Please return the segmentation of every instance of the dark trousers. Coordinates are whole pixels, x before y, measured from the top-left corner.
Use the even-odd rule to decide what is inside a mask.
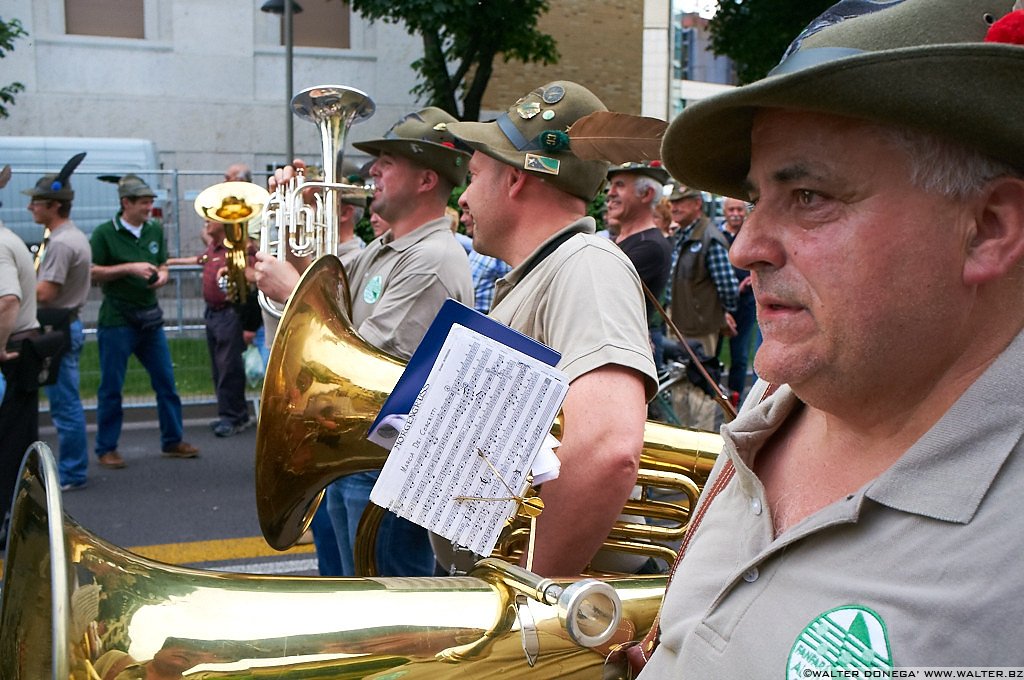
[[[204,316],[206,323],[206,337],[212,368],[212,375],[218,406],[218,414],[221,420],[235,425],[248,421],[249,416],[245,393],[246,378],[242,353],[245,348],[241,318],[231,306],[216,310],[207,307]]]
[[[24,362],[30,360],[23,354],[17,359],[0,364],[6,383],[6,390],[0,406],[0,505],[0,526],[10,510],[21,462],[27,449],[38,439],[38,381],[33,379],[32,370],[25,370]]]

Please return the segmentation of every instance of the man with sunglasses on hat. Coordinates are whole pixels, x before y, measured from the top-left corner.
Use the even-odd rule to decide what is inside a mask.
[[[750,200],[755,206],[731,248],[732,263],[750,271],[764,341],[754,361],[759,381],[738,418],[723,428],[725,446],[694,516],[701,517],[664,597],[656,648],[641,678],[848,677],[894,677],[905,667],[1024,667],[1019,623],[1024,617],[1020,489],[1024,486],[1024,263],[1024,10],[1012,0],[845,0],[804,31],[768,78],[694,104],[671,123],[662,146],[668,171],[689,186]],[[653,638],[638,647],[648,657]]]
[[[445,300],[451,298],[472,307],[473,287],[466,253],[451,234],[450,221],[445,211],[452,190],[465,181],[468,153],[456,148],[453,137],[443,127],[456,119],[434,106],[403,116],[383,137],[352,144],[375,157],[369,173],[375,182],[371,209],[386,221],[389,229],[365,247],[346,268],[352,306],[352,322],[361,339],[406,361],[411,356]],[[426,529],[388,512],[379,529],[376,549],[377,573],[383,576],[428,576],[434,573],[434,556]],[[355,575],[354,554],[357,528],[379,472],[367,472],[345,476],[327,487],[326,501],[341,555],[343,575]],[[256,267],[258,285],[266,291],[279,267],[261,252]],[[286,168],[275,173],[274,184],[288,180],[293,170]],[[275,290],[280,298],[291,294],[291,288]]]
[[[561,352],[559,367],[572,381],[562,408],[564,425],[557,454],[562,464],[559,478],[544,483],[540,493],[546,508],[538,519],[533,569],[544,576],[570,576],[582,573],[598,551],[634,487],[643,442],[647,399],[653,397],[657,385],[640,280],[631,262],[615,244],[594,235],[596,222],[586,215],[587,204],[604,185],[609,164],[603,161],[584,161],[574,155],[565,130],[584,115],[607,109],[591,91],[574,82],[556,81],[525,94],[493,123],[460,122],[448,124],[449,131],[475,151],[470,163],[471,181],[462,197],[475,218],[474,250],[506,261],[513,270],[497,282],[490,316]]]

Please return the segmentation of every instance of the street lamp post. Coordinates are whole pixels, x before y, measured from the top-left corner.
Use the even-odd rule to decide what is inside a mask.
[[[293,92],[293,13],[298,13],[302,11],[301,6],[294,0],[287,2],[283,0],[267,0],[261,7],[261,11],[277,15],[283,15],[283,28],[285,44],[286,116],[286,162],[291,163],[294,158],[293,115],[291,108],[291,100]]]

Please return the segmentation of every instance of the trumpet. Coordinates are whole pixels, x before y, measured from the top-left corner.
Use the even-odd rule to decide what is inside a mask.
[[[226,258],[227,270],[227,295],[229,299],[243,305],[247,299],[248,284],[245,277],[249,241],[246,225],[264,211],[269,199],[269,193],[260,186],[247,182],[223,182],[207,188],[198,195],[194,203],[195,210],[203,218],[225,224],[224,244],[228,252]]]
[[[271,195],[260,229],[260,250],[281,260],[289,257],[318,259],[324,255],[334,253],[338,238],[337,194],[371,196],[371,186],[340,183],[336,180],[345,138],[352,124],[366,120],[375,113],[375,105],[368,95],[349,86],[323,85],[303,90],[293,97],[291,104],[294,115],[317,125],[321,136],[323,175],[321,181],[308,181],[300,168],[286,184],[277,187]],[[285,308],[259,291],[260,306],[273,317],[280,318]],[[304,198],[306,189],[329,189],[331,196],[316,193],[313,206],[306,204]]]

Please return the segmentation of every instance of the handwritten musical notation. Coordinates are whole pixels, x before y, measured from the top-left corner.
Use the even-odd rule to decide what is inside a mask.
[[[567,391],[568,379],[562,372],[511,347],[459,324],[453,324],[427,379],[419,393],[371,493],[371,501],[478,554],[489,554],[496,543],[503,524],[516,510],[528,485],[528,473],[550,430]]]

